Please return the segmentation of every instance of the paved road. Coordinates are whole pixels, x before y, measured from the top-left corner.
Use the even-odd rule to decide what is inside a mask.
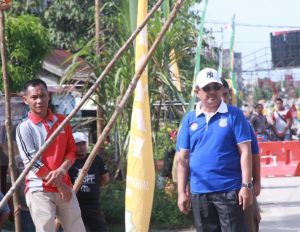
[[[260,227],[262,232],[300,232],[300,177],[283,177],[281,178],[262,178],[262,184],[263,188],[260,196],[258,198],[259,203],[260,201],[262,219]]]
[[[261,208],[261,212],[262,220],[260,226],[260,232],[300,232],[300,177],[284,177],[280,178],[262,178],[262,190],[260,195],[258,198]],[[196,232],[192,229],[178,230],[181,232]]]

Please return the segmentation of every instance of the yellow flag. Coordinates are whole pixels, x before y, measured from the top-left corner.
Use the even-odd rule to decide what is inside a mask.
[[[226,79],[226,80],[228,83],[230,89],[231,99],[232,97],[231,101],[232,100],[231,104],[235,106],[237,106],[237,98],[235,90],[234,92],[233,82],[232,84],[232,79]]]
[[[147,68],[146,68],[137,84],[135,91],[131,122],[130,140],[129,147],[127,171],[126,184],[125,216],[126,232],[148,232],[153,200],[155,181],[155,177],[151,131],[150,110],[148,88],[148,83]],[[135,57],[136,71],[148,51],[147,40],[147,28],[145,27],[137,37],[136,42],[136,53]],[[138,8],[137,25],[138,27],[147,14],[148,0],[138,0]]]
[[[174,49],[172,49],[170,53],[170,59],[171,63],[169,68],[172,80],[172,81],[174,85],[177,89],[177,90],[181,92],[182,91],[179,70],[178,66]]]

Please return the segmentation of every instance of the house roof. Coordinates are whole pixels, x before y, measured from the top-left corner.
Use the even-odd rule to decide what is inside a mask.
[[[94,75],[92,69],[85,60],[79,57],[75,59],[73,59],[73,54],[65,50],[55,49],[49,52],[46,56],[43,62],[43,69],[51,73],[52,73],[61,78],[66,76],[69,70],[73,64],[77,64],[76,65],[73,72],[72,79],[78,80],[81,81],[85,81],[89,76]]]

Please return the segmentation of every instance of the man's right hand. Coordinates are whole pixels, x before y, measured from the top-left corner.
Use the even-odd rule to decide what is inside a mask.
[[[72,189],[64,183],[62,182],[56,186],[58,190],[58,191],[60,194],[62,200],[65,201],[70,201],[72,197]]]
[[[189,210],[190,212],[191,205],[189,195],[188,195],[185,193],[178,193],[178,206],[180,211],[185,214],[188,214]]]

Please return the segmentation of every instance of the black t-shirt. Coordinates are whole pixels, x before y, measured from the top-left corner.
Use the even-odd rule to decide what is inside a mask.
[[[108,172],[107,168],[104,163],[102,159],[98,156],[97,155],[87,174],[84,179],[82,184],[77,193],[78,200],[81,202],[90,203],[94,202],[98,202],[100,195],[100,177]],[[69,174],[72,182],[73,184],[80,173],[79,173],[87,159],[87,157],[83,159],[76,159],[76,160],[73,165],[69,170]]]

